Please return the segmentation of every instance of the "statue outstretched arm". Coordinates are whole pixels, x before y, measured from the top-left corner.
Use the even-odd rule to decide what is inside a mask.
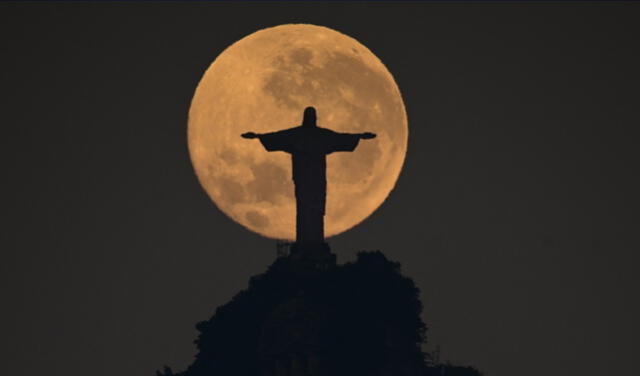
[[[340,133],[331,131],[327,133],[328,140],[327,149],[326,153],[341,152],[349,152],[354,151],[358,144],[361,139],[372,139],[376,137],[376,134],[370,132],[360,133]]]
[[[250,139],[259,138],[260,136],[259,134],[252,132],[246,132],[241,135],[241,137],[248,139]]]
[[[248,132],[241,134],[242,137],[248,139],[259,139],[267,151],[278,151],[291,152],[291,141],[288,130],[281,131],[261,134],[253,132]]]
[[[374,133],[369,132],[365,132],[360,134],[359,135],[361,139],[372,139],[376,137],[377,135]]]

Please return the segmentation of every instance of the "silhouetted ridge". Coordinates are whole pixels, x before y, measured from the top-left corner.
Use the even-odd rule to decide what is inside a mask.
[[[419,291],[412,280],[401,275],[399,264],[388,260],[380,251],[360,253],[356,261],[322,271],[301,273],[288,257],[277,259],[265,273],[251,278],[248,288],[239,293],[228,303],[218,308],[211,319],[198,323],[196,327],[200,333],[196,341],[198,352],[192,365],[185,371],[176,375],[187,376],[238,375],[254,376],[343,375],[385,375],[394,376],[435,375],[435,368],[429,367],[430,357],[421,351],[421,346],[426,340],[426,327],[420,317],[422,305],[419,299]],[[462,373],[442,373],[453,366],[439,366],[437,375],[480,375],[472,368]],[[169,367],[157,375],[173,375]]]

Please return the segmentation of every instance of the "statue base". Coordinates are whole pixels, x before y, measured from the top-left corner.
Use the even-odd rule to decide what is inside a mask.
[[[290,253],[290,260],[295,269],[302,271],[321,270],[326,270],[336,266],[336,255],[332,253],[329,245],[325,242],[313,244],[301,243],[295,243],[291,244]]]

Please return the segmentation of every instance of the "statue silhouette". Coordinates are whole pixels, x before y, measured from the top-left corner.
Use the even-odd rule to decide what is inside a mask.
[[[324,242],[324,220],[326,196],[326,155],[335,152],[352,152],[356,147],[360,139],[371,139],[377,136],[372,133],[339,133],[316,125],[316,111],[314,107],[307,107],[304,112],[302,125],[288,129],[264,134],[258,134],[251,132],[245,133],[241,136],[249,139],[258,138],[267,151],[283,151],[292,155],[292,166],[296,200],[296,244],[301,250],[322,246]]]

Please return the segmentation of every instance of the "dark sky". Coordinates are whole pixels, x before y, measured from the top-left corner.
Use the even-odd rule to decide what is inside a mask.
[[[353,260],[357,251],[379,249],[403,264],[403,270],[421,289],[431,348],[440,343],[444,360],[477,366],[488,375],[503,376],[632,374],[637,368],[639,236],[638,128],[640,124],[640,4],[553,3],[272,4],[268,5],[191,3],[5,4],[0,4],[2,142],[1,333],[2,375],[23,376],[46,374],[76,376],[149,375],[166,363],[181,371],[194,356],[195,323],[207,318],[275,259],[275,242],[251,233],[221,214],[200,187],[188,158],[186,120],[191,97],[204,70],[226,46],[261,28],[295,21],[328,26],[353,37],[371,49],[395,76],[407,108],[410,130],[407,161],[396,187],[379,210],[359,227],[330,240],[340,262]]]

